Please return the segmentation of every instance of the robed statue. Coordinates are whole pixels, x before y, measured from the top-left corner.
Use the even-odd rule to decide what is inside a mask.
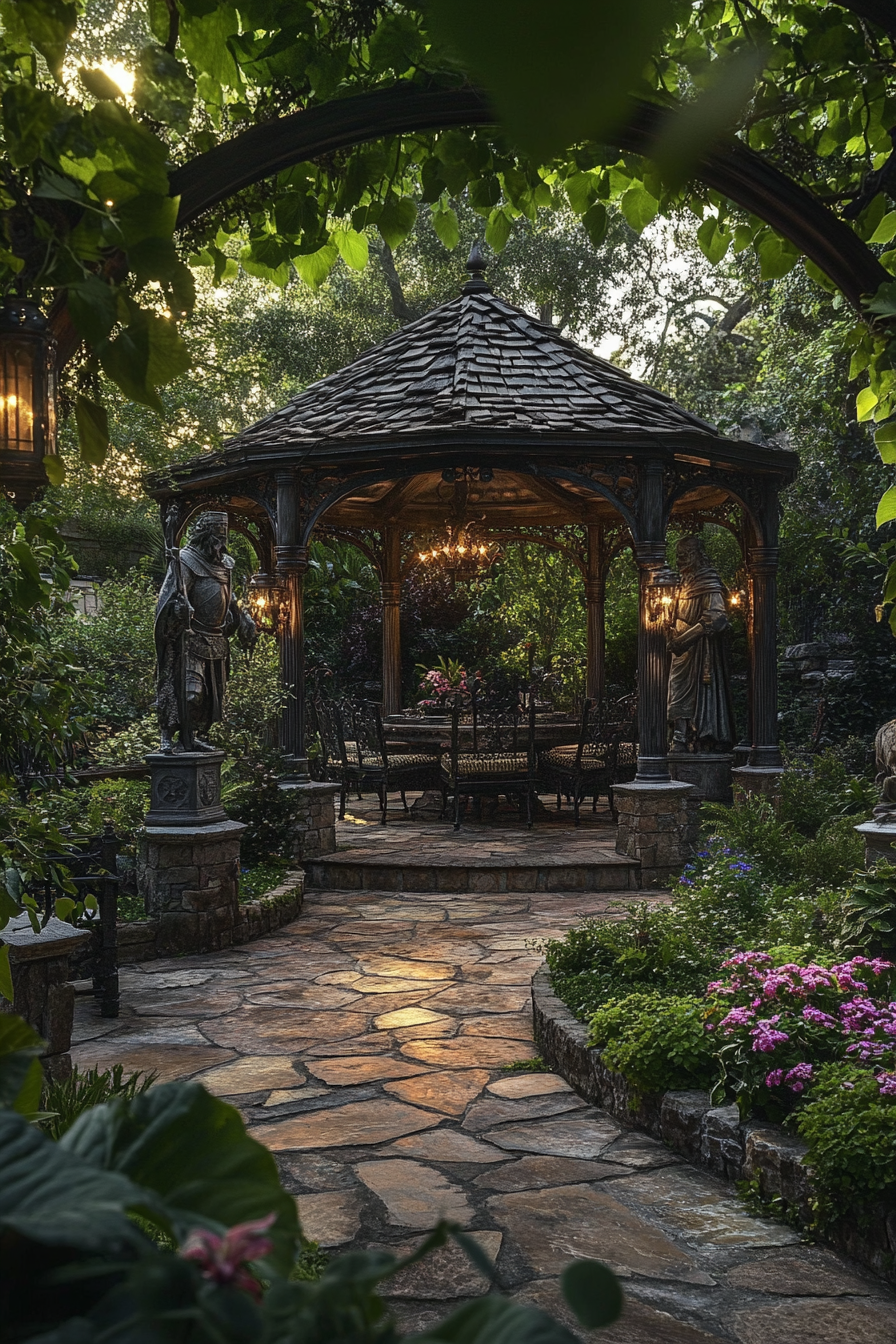
[[[735,740],[734,716],[730,693],[728,647],[731,628],[726,609],[726,588],[708,559],[702,540],[687,536],[678,543],[676,558],[681,581],[666,627],[666,638],[671,657],[668,693],[668,717],[673,727],[672,752],[730,752]]]
[[[227,553],[228,515],[224,512],[207,512],[199,516],[185,548],[169,548],[167,573],[158,599],[155,623],[157,666],[157,707],[162,753],[215,750],[204,738],[212,724],[222,720],[225,692],[230,669],[230,636],[235,634],[244,648],[252,648],[259,635],[253,619],[240,607],[232,591],[233,558]]]

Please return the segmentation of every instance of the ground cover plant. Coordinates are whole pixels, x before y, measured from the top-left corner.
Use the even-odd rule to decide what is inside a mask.
[[[693,862],[684,871],[667,906],[630,905],[616,921],[589,922],[547,946],[547,959],[555,991],[589,1028],[589,1044],[601,1049],[605,1065],[623,1074],[642,1092],[704,1088],[716,1105],[736,1102],[742,1115],[783,1121],[808,1142],[818,1193],[816,1218],[823,1222],[851,1207],[862,1213],[876,1200],[896,1193],[896,868],[884,863],[869,872],[861,871],[862,847],[853,829],[874,797],[869,781],[851,775],[831,752],[811,770],[803,763],[785,772],[780,804],[754,798],[733,807],[704,806],[708,835]]]

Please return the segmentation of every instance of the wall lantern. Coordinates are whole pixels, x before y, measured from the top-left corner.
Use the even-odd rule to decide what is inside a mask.
[[[56,348],[47,320],[36,304],[30,300],[7,297],[0,306],[0,486],[18,509],[34,500],[48,482],[43,459],[56,453]]]
[[[727,600],[730,613],[741,615],[748,630],[751,628],[752,616],[751,587],[749,577],[745,572],[739,571],[735,579],[735,586],[728,590]]]
[[[280,633],[285,625],[287,613],[286,602],[286,593],[275,576],[265,573],[257,573],[250,578],[248,589],[248,604],[250,613],[257,626],[262,630],[276,635]]]
[[[680,575],[665,564],[654,571],[647,586],[646,593],[646,613],[649,624],[660,625],[670,620],[680,584]]]

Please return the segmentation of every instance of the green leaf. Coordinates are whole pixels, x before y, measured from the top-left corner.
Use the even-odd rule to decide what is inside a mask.
[[[781,278],[792,270],[799,258],[799,253],[793,245],[781,239],[769,230],[759,234],[754,242],[760,263],[761,278],[764,280]]]
[[[389,191],[376,224],[385,242],[394,250],[411,232],[416,222],[417,208],[415,201],[409,197],[399,197],[395,192]]]
[[[872,416],[874,409],[877,405],[879,400],[878,395],[872,388],[867,387],[860,390],[856,398],[857,419],[861,422],[869,420]]]
[[[74,31],[77,21],[77,5],[74,0],[17,0],[16,9],[27,31],[31,43],[44,57],[50,70],[56,78],[60,78],[68,41]]]
[[[887,243],[893,240],[896,235],[896,210],[885,214],[868,241],[871,243]]]
[[[64,463],[59,454],[46,454],[42,460],[42,465],[47,478],[51,485],[58,486],[64,482],[66,475],[66,471]]]
[[[247,1134],[239,1113],[197,1084],[174,1083],[155,1086],[127,1103],[109,1103],[82,1114],[58,1143],[64,1157],[93,1162],[107,1173],[120,1173],[139,1187],[155,1192],[178,1241],[199,1223],[220,1229],[275,1213],[278,1219],[269,1234],[275,1246],[270,1262],[278,1272],[285,1275],[292,1266],[299,1229],[295,1199],[281,1188],[276,1163],[270,1151]]]
[[[414,1336],[414,1344],[576,1344],[576,1337],[565,1327],[541,1310],[496,1294],[482,1297],[465,1305],[421,1334]]]
[[[184,133],[188,129],[197,87],[183,64],[160,46],[151,45],[142,49],[137,62],[133,95],[135,104],[156,120]]]
[[[719,223],[715,216],[710,215],[703,222],[697,230],[697,238],[699,246],[712,265],[717,265],[725,255],[731,242],[731,234],[719,228]]]
[[[81,457],[87,464],[98,466],[104,462],[109,445],[108,415],[105,408],[89,399],[85,394],[78,393],[75,404],[75,412]]]
[[[29,1114],[38,1109],[42,1076],[38,1057],[45,1045],[38,1033],[20,1017],[10,1013],[0,1013],[0,1109],[15,1109],[21,1114]],[[0,984],[4,997],[11,1002],[13,997],[11,976],[8,976],[8,985]],[[37,1065],[37,1096],[35,1100],[33,1086],[33,1065]],[[9,948],[5,944],[2,949],[8,972]]]
[[[8,1002],[12,1002],[14,997],[14,989],[11,971],[9,946],[0,944],[0,996]]]
[[[750,98],[757,79],[761,73],[765,59],[764,52],[750,45],[731,57],[717,60],[712,67],[712,84],[693,101],[668,116],[656,140],[652,154],[665,184],[672,190],[677,190],[694,175],[700,162],[720,141],[731,136]]]
[[[500,252],[508,241],[512,227],[511,219],[504,209],[497,209],[492,212],[486,227],[485,239],[489,246],[496,252]]]
[[[89,275],[82,281],[70,286],[67,293],[67,303],[69,314],[78,334],[94,346],[107,339],[118,319],[116,294],[112,287],[94,275]]]
[[[386,14],[372,34],[369,44],[370,67],[376,72],[392,70],[399,76],[422,60],[425,49],[418,22],[409,14]]]
[[[457,214],[453,208],[433,210],[432,219],[434,230],[445,248],[450,251],[457,247],[460,238]]]
[[[112,101],[101,101],[84,118],[86,131],[96,134],[104,148],[111,155],[115,168],[144,190],[164,197],[168,196],[167,147],[149,129],[136,120],[127,109]]]
[[[105,343],[98,351],[103,369],[128,397],[161,412],[162,404],[155,389],[191,367],[190,357],[172,321],[133,306],[128,326],[111,342]]]
[[[896,421],[892,421],[877,428],[874,434],[875,442],[879,452],[882,462],[889,465],[896,464]]]
[[[50,93],[36,88],[26,81],[20,81],[6,88],[2,96],[2,106],[6,132],[6,151],[12,163],[17,166],[26,166],[41,154],[44,138],[59,124],[64,105]]]
[[[866,306],[867,311],[873,314],[881,316],[889,316],[896,315],[896,281],[883,282]]]
[[[876,514],[876,527],[879,528],[896,517],[896,486],[892,486],[887,490],[878,503]]]
[[[605,137],[624,120],[631,93],[670,13],[668,0],[631,0],[625,5],[587,0],[567,0],[560,10],[540,0],[431,0],[426,16],[434,32],[461,57],[463,65],[487,88],[502,122],[515,143],[541,162],[577,142]]]
[[[332,234],[332,240],[343,260],[352,270],[361,271],[367,266],[369,255],[369,247],[367,237],[363,234],[350,229],[337,228]]]
[[[100,68],[88,68],[82,66],[79,70],[79,75],[81,82],[87,91],[96,99],[110,99],[115,100],[122,99],[124,95],[118,84]]]
[[[230,5],[222,3],[203,15],[197,15],[193,12],[182,14],[179,31],[180,43],[194,69],[209,78],[215,84],[223,87],[238,88],[243,85],[237,64],[228,43],[228,38],[239,32],[239,20],[236,9]]]
[[[316,252],[297,256],[293,258],[293,264],[300,278],[314,290],[318,289],[327,278],[339,254],[335,243],[329,243]]]
[[[597,182],[593,174],[586,172],[575,173],[565,181],[564,186],[571,208],[576,214],[584,215],[595,200],[597,195]]]
[[[589,1329],[596,1329],[609,1325],[618,1318],[622,1310],[623,1298],[621,1287],[617,1278],[604,1264],[593,1260],[579,1260],[567,1265],[561,1276],[561,1290],[566,1301],[572,1308],[580,1324]]]
[[[659,207],[658,201],[651,195],[641,183],[635,182],[622,196],[619,203],[622,212],[626,220],[633,229],[639,233],[655,218]]]
[[[582,222],[590,241],[595,248],[599,247],[603,242],[608,230],[609,218],[606,207],[601,201],[596,201],[585,213],[582,217]]]

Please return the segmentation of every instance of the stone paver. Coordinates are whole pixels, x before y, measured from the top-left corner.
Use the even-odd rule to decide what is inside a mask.
[[[162,1078],[197,1077],[239,1106],[252,1133],[272,1149],[311,1236],[334,1251],[363,1246],[409,1252],[442,1210],[466,1225],[492,1260],[501,1290],[551,1311],[575,1328],[559,1294],[558,1273],[574,1254],[603,1258],[624,1277],[627,1305],[621,1321],[593,1337],[609,1344],[889,1344],[896,1339],[896,1295],[881,1281],[822,1247],[803,1246],[789,1227],[748,1217],[730,1189],[582,1101],[554,1075],[504,1069],[536,1054],[525,1004],[541,941],[591,916],[613,917],[618,892],[488,893],[310,891],[301,920],[254,944],[218,954],[142,964],[122,973],[122,1016],[110,1026],[82,999],[73,1057],[78,1064],[157,1069]],[[402,1329],[423,1330],[448,1309],[489,1290],[488,1284],[454,1247],[404,1272],[386,1291]],[[483,827],[465,833],[464,845],[508,862],[521,832]],[[399,854],[409,832],[391,823],[384,832],[346,825],[352,841]],[[569,835],[544,826],[534,842],[541,849]]]

